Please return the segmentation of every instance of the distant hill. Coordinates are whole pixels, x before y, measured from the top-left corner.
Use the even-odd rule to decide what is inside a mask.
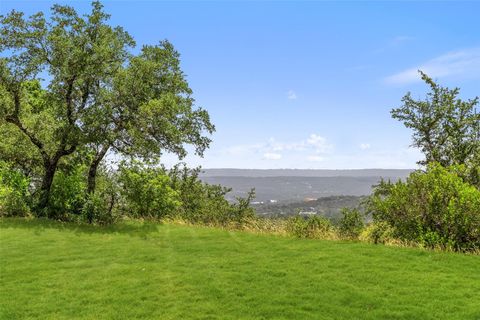
[[[387,177],[406,178],[414,169],[363,169],[341,170],[308,169],[244,169],[217,168],[213,169],[203,169],[202,177],[217,177],[221,176],[234,177]]]
[[[267,202],[271,200],[283,203],[302,201],[306,198],[318,199],[322,197],[343,195],[352,196],[362,196],[371,194],[371,187],[379,182],[381,178],[393,180],[404,179],[414,170],[376,169],[350,170],[326,170],[282,169],[263,170],[255,169],[205,169],[200,176],[203,181],[212,184],[219,184],[233,188],[228,197],[233,200],[236,196],[244,196],[251,188],[255,188],[257,196],[256,201],[262,201]]]

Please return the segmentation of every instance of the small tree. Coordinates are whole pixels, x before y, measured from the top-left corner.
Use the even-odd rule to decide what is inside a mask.
[[[339,230],[342,236],[347,238],[351,238],[353,239],[358,237],[364,227],[364,219],[362,213],[358,209],[354,208],[352,209],[346,208],[341,209],[342,217],[339,222]]]
[[[424,73],[419,70],[422,80],[431,88],[425,100],[414,100],[409,92],[402,99],[403,105],[391,111],[393,118],[402,121],[405,126],[413,130],[413,146],[417,147],[425,154],[425,160],[419,162],[424,165],[435,161],[445,167],[453,165],[464,164],[472,171],[471,181],[478,184],[478,169],[480,165],[480,115],[476,108],[479,102],[479,98],[464,100],[458,98],[459,88],[450,89],[439,85]]]

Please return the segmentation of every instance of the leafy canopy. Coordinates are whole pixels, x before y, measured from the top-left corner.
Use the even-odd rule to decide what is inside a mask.
[[[480,113],[475,109],[479,102],[479,98],[463,100],[458,97],[460,92],[459,88],[450,89],[439,85],[424,73],[419,71],[424,82],[431,88],[425,100],[416,100],[408,92],[402,99],[403,105],[391,111],[392,117],[403,122],[405,126],[413,130],[413,146],[417,147],[425,154],[425,160],[419,163],[423,164],[437,162],[446,167],[452,165],[465,164],[471,166],[480,166]]]

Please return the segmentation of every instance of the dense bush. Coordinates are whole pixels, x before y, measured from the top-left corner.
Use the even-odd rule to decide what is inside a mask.
[[[78,165],[80,166],[73,166],[67,170],[59,171],[55,174],[51,189],[49,202],[44,212],[39,212],[38,214],[47,216],[51,218],[66,220],[72,219],[72,215],[77,216],[81,214],[85,200],[86,182],[84,178],[86,169],[85,166]]]
[[[339,231],[342,237],[354,239],[358,238],[359,234],[360,234],[364,227],[364,218],[362,213],[358,209],[354,208],[343,208],[341,211],[342,217],[339,222]]]
[[[382,182],[376,189],[373,195],[368,202],[368,208],[376,222],[384,222],[393,228],[393,235],[401,240],[418,243],[426,247],[438,247],[462,251],[471,251],[480,249],[480,190],[464,181],[458,172],[465,172],[462,167],[455,166],[446,168],[434,163],[429,165],[425,172],[418,171],[411,174],[404,183],[400,181],[396,183]]]
[[[84,220],[91,224],[93,223],[98,224],[112,224],[115,220],[116,216],[112,214],[113,203],[108,201],[108,199],[105,199],[101,193],[94,193],[88,194],[82,209],[82,216]]]
[[[31,202],[30,199],[30,195],[28,191],[29,185],[29,179],[25,177],[22,173],[10,167],[5,162],[0,162],[0,216],[24,216],[29,214]]]
[[[134,162],[128,165],[124,163],[120,166],[119,173],[119,182],[121,186],[122,203],[123,209],[127,214],[133,217],[160,218],[172,215],[181,204],[179,194],[179,192],[172,188],[170,178],[162,167],[147,166],[137,162]]]
[[[83,220],[89,223],[104,224],[112,224],[117,218],[121,216],[121,212],[119,210],[119,202],[121,199],[117,172],[103,167],[98,172],[95,190],[91,193],[87,195],[84,206],[82,209],[82,216]]]

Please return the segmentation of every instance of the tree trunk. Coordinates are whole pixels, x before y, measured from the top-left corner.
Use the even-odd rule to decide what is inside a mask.
[[[94,192],[96,185],[96,175],[98,167],[98,164],[94,161],[93,161],[90,166],[88,174],[88,179],[87,194],[91,194]]]
[[[90,166],[88,174],[88,179],[87,194],[91,194],[95,191],[96,183],[96,178],[98,167],[100,163],[103,159],[109,148],[109,147],[110,146],[106,145],[97,153]]]
[[[44,175],[42,180],[42,184],[40,190],[40,200],[37,209],[42,216],[44,213],[43,211],[48,205],[50,197],[50,192],[53,181],[54,176],[57,168],[58,160],[54,160],[50,161],[44,163]]]
[[[60,150],[59,148],[52,158],[48,158],[48,156],[44,156],[44,174],[40,191],[40,200],[37,207],[37,210],[40,215],[44,215],[44,209],[49,205],[51,187],[53,182],[53,179],[59,163],[60,159],[64,156],[72,154],[76,149],[76,145],[72,145],[69,149],[65,149],[64,145]]]

